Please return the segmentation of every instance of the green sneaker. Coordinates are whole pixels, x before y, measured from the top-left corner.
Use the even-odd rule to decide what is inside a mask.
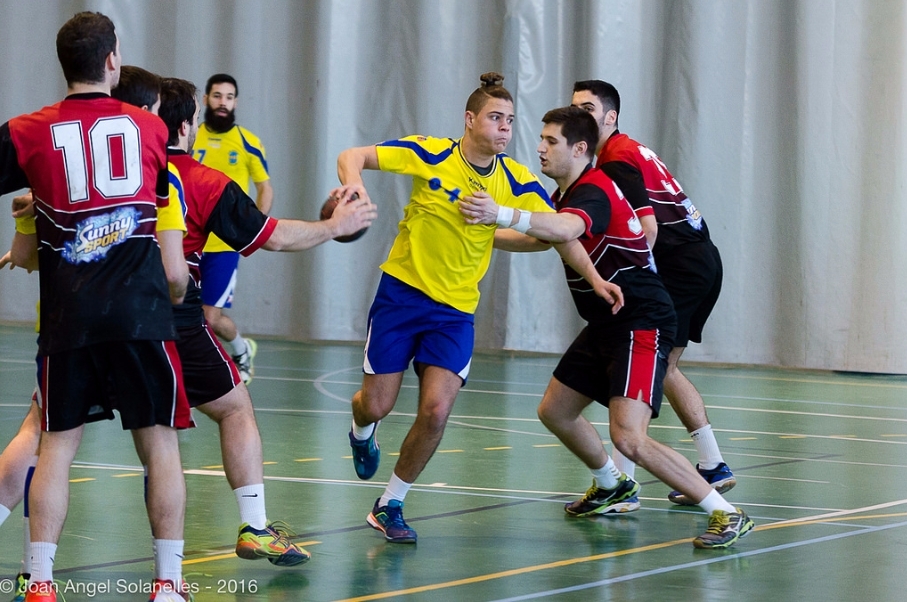
[[[16,595],[11,602],[24,602],[27,591],[28,583],[30,576],[28,573],[19,573],[15,579],[16,587],[15,591]]]
[[[311,554],[303,548],[289,540],[294,535],[281,523],[271,523],[262,530],[254,529],[248,523],[244,523],[240,526],[238,539],[235,551],[236,555],[243,559],[254,560],[260,558],[268,558],[269,562],[277,566],[293,566],[305,563],[311,559]]]
[[[592,485],[581,499],[565,505],[565,512],[572,516],[582,517],[591,515],[633,511],[639,508],[638,497],[635,501],[636,505],[632,508],[632,503],[638,492],[640,487],[638,483],[626,475],[622,474],[617,487],[611,490],[600,488],[596,485],[594,479]]]

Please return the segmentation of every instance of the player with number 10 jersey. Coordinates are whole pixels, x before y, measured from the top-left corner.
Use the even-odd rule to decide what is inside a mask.
[[[168,204],[167,158],[166,153],[167,129],[158,117],[99,93],[73,94],[62,101],[31,114],[16,117],[0,127],[0,194],[31,186],[34,194],[42,298],[39,349],[44,356],[108,341],[149,340],[174,340],[176,336],[168,287],[155,234],[157,207]]]

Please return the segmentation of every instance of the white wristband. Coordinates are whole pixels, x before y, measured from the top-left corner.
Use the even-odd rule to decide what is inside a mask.
[[[532,213],[521,209],[520,214],[519,221],[511,227],[516,231],[525,234],[530,228],[530,221]]]
[[[510,228],[514,213],[514,209],[509,207],[499,206],[497,215],[496,220],[496,224],[504,228]]]

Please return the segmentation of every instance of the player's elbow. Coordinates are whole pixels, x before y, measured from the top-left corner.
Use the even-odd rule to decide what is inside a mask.
[[[184,261],[181,265],[174,265],[165,270],[167,279],[170,296],[173,304],[179,304],[183,302],[188,287],[189,275],[188,267]]]

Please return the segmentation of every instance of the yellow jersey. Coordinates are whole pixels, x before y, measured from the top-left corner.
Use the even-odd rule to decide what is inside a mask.
[[[182,231],[185,235],[187,228],[185,223],[186,203],[182,181],[178,170],[172,163],[168,162],[169,200],[168,206],[163,208],[159,207],[157,211],[157,231],[178,230]]]
[[[216,133],[209,130],[206,125],[201,124],[192,151],[193,157],[201,163],[225,174],[238,184],[248,196],[250,189],[250,182],[260,183],[269,179],[269,175],[265,149],[259,138],[243,127],[236,125],[226,132]],[[233,252],[234,250],[212,233],[203,252]]]
[[[399,231],[386,261],[380,266],[383,271],[421,291],[436,301],[446,304],[466,313],[474,313],[479,301],[478,283],[487,271],[490,261],[496,225],[468,225],[459,210],[456,200],[477,191],[485,191],[500,205],[536,212],[553,212],[550,199],[537,177],[526,168],[503,153],[497,155],[487,175],[482,175],[462,156],[460,140],[419,136],[410,136],[376,145],[379,167],[383,171],[411,175],[413,180],[411,196],[399,225]]]

